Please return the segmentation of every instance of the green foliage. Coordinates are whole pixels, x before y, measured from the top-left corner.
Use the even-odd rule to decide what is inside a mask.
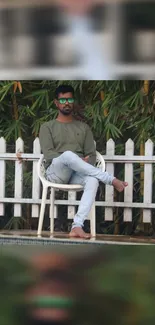
[[[92,262],[91,266],[84,268],[82,264],[79,270],[83,276],[84,282],[87,281],[90,285],[90,291],[87,298],[83,295],[78,309],[80,312],[83,305],[83,319],[87,319],[87,323],[96,324],[100,324],[104,322],[110,325],[118,324],[139,325],[148,324],[153,325],[155,320],[154,299],[155,288],[154,265],[153,259],[154,247],[146,246],[121,246],[107,245],[96,253],[98,256],[98,261],[97,263],[95,254],[91,256]]]
[[[0,317],[0,324],[9,325],[16,325],[21,324],[21,320],[22,314],[25,308],[24,303],[25,298],[24,296],[28,287],[32,282],[31,272],[28,267],[27,263],[24,262],[18,259],[15,256],[5,255],[1,254],[0,265],[0,288],[1,292],[0,297],[0,304],[1,308]],[[23,324],[23,319],[22,322]]]
[[[142,81],[70,81],[76,92],[76,97],[78,104],[84,106],[83,113],[84,117],[91,126],[97,138],[101,137],[104,144],[108,132],[108,137],[112,137],[114,140],[121,139],[124,143],[124,139],[132,138],[134,141],[136,138],[137,149],[142,137],[144,141],[148,139],[148,134],[154,141],[155,133],[155,125],[154,121],[155,117],[153,99],[155,84],[153,81],[151,84],[150,91],[144,106],[144,95],[141,90],[143,83]],[[18,131],[20,128],[25,142],[27,140],[27,136],[32,137],[32,135],[37,136],[41,124],[47,120],[56,117],[57,111],[53,101],[55,88],[61,83],[68,83],[68,81],[61,82],[59,81],[21,81],[23,91],[21,94],[17,91],[15,95],[18,109],[18,119],[13,123],[14,118],[13,113],[13,81],[2,81],[0,84],[0,99],[1,125],[1,133],[9,140],[13,138],[17,138],[19,133]],[[100,101],[100,91],[104,91],[104,100]],[[104,109],[108,109],[108,115],[104,117]]]

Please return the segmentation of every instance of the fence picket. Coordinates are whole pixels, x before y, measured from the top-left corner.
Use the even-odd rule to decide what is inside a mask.
[[[74,218],[76,209],[75,206],[71,206],[73,205],[69,206],[68,207],[68,219],[73,219]],[[76,191],[68,191],[68,200],[70,200],[75,201],[76,199]]]
[[[22,198],[23,186],[23,163],[19,163],[21,162],[18,160],[16,160],[15,163],[15,182],[14,197],[17,198]],[[22,139],[20,138],[18,138],[16,142],[16,153],[24,152],[24,143]],[[22,205],[20,204],[14,204],[14,217],[21,217],[22,215]]]
[[[152,181],[153,183],[152,176],[152,172],[153,168],[152,164],[145,164],[144,167],[144,203],[152,203]],[[145,154],[146,156],[151,155],[153,155],[153,142],[149,139],[145,144]],[[151,221],[151,216],[152,212],[151,209],[144,209],[143,212],[143,222],[146,223],[150,223]]]
[[[129,163],[131,164],[126,163],[125,166],[125,177],[124,179],[127,183],[128,181],[128,185],[125,189],[124,194],[124,201],[127,202],[132,202],[133,200],[133,164]],[[134,142],[130,139],[126,142],[125,151],[125,155],[128,156],[133,156],[134,154]],[[124,211],[124,222],[132,222],[132,209],[130,208],[125,208]]]
[[[113,186],[106,185],[105,192],[105,201],[108,201],[113,202],[114,196],[114,190]],[[109,139],[106,146],[106,155],[108,155],[113,156],[115,152],[115,144],[113,140],[111,139]],[[105,221],[112,221],[113,219],[113,208],[105,208]],[[114,175],[114,164],[112,163],[107,163],[106,166],[106,171],[113,175]]]
[[[38,161],[33,161],[33,165],[32,182],[32,198],[35,199],[39,199],[40,195],[40,182],[37,171],[37,167]],[[39,139],[40,138],[36,138],[33,143],[33,153],[36,154],[40,154],[41,152],[40,144]],[[37,218],[39,217],[39,206],[35,204],[33,204],[32,207],[32,217]]]
[[[5,196],[5,185],[6,169],[6,162],[4,160],[0,160],[0,197],[4,198]],[[6,142],[4,138],[2,136],[0,139],[0,153],[5,153],[6,151]],[[0,203],[0,216],[4,216],[5,212],[5,210],[4,203]]]

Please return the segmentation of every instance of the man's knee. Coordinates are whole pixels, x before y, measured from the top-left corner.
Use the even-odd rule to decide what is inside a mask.
[[[63,157],[66,159],[70,159],[76,157],[76,154],[71,151],[68,150],[63,153]]]

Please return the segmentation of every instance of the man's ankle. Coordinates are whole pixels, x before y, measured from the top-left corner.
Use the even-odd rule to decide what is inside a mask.
[[[75,228],[83,228],[83,226],[82,225],[73,223],[71,229],[72,230]]]
[[[79,228],[82,229],[83,229],[83,227],[78,225],[74,226],[71,228],[71,231],[78,228],[79,230]]]

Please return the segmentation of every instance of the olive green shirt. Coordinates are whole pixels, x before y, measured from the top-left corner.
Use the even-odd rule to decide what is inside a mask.
[[[94,165],[96,161],[96,151],[92,132],[88,125],[82,122],[77,120],[73,120],[72,122],[64,123],[60,122],[56,120],[52,120],[45,123],[41,126],[39,136],[41,148],[45,159],[45,169],[49,166],[54,158],[56,158],[60,155],[66,151],[71,151],[75,153],[82,158],[83,157],[90,156],[89,161],[90,164]]]

